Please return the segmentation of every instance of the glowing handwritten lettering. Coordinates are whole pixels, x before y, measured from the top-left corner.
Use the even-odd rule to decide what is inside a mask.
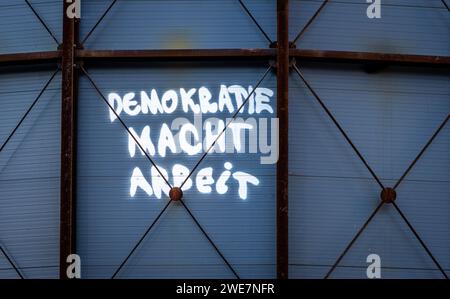
[[[176,147],[175,143],[174,138],[170,129],[164,122],[161,128],[160,135],[158,143],[158,151],[161,157],[165,157],[166,155],[166,149],[168,148],[170,149],[172,153],[176,153]]]
[[[118,93],[110,93],[107,100],[119,116],[124,113],[130,116],[134,116],[140,113],[145,114],[151,113],[152,114],[171,114],[177,109],[181,98],[181,105],[184,112],[203,113],[214,113],[226,111],[233,114],[241,106],[244,100],[253,89],[250,85],[247,90],[243,87],[239,85],[233,85],[229,87],[222,85],[220,89],[218,100],[214,102],[211,91],[205,87],[201,87],[197,90],[194,88],[187,90],[182,87],[179,91],[180,97],[175,90],[168,90],[163,93],[161,99],[156,90],[152,89],[149,96],[146,91],[140,91],[140,100],[136,100],[136,94],[133,92],[126,93],[122,98]],[[273,114],[273,110],[270,104],[270,98],[274,95],[273,91],[267,88],[257,87],[247,103],[240,113],[247,111],[250,115],[256,113],[258,114],[266,111]],[[111,122],[115,121],[117,117],[110,110],[110,118]],[[193,97],[197,94],[198,103],[195,103]],[[234,105],[231,97],[232,93],[234,96]]]
[[[204,126],[205,128],[205,147],[208,148],[211,146],[214,141],[216,141],[216,142],[215,146],[211,149],[211,153],[217,152],[221,153],[225,152],[225,135],[223,135],[219,137],[219,135],[223,130],[225,128],[225,124],[224,121],[217,118],[210,118],[208,119],[207,119]]]
[[[137,139],[139,143],[151,156],[155,156],[155,148],[150,138],[150,126],[146,125],[143,129],[141,135],[139,136],[132,127],[129,128],[132,135]],[[129,135],[128,149],[129,151],[130,157],[134,157],[135,156],[136,144],[133,138]],[[140,149],[142,155],[145,155],[143,151],[139,148],[139,151]]]
[[[260,153],[265,155],[260,157],[261,164],[274,164],[278,158],[278,119],[271,117],[270,126],[266,118],[253,116],[245,119],[240,116],[245,113],[252,115],[265,113],[270,115],[274,113],[270,102],[274,94],[271,89],[259,87],[254,90],[252,86],[228,85],[221,84],[216,99],[208,87],[171,89],[160,93],[155,89],[123,93],[111,92],[108,96],[108,101],[112,108],[109,112],[109,118],[112,123],[123,114],[133,118],[139,115],[171,115],[176,111],[191,112],[194,116],[193,122],[186,118],[180,117],[171,120],[171,123],[163,122],[152,125],[148,124],[141,128],[129,127],[128,150],[130,158],[137,159],[136,147],[142,155],[159,156],[166,159],[171,155],[185,154],[189,156],[197,156],[209,150],[209,154],[240,153]],[[148,172],[144,172],[138,167],[134,167],[131,174],[129,193],[132,198],[139,192],[160,199],[164,196],[168,197],[170,189],[165,180],[171,181],[174,187],[183,185],[183,191],[194,189],[198,192],[204,194],[215,192],[220,195],[230,193],[230,186],[237,186],[237,195],[243,200],[248,199],[249,186],[257,186],[261,183],[258,178],[241,170],[235,170],[232,162],[225,162],[220,173],[210,166],[199,169],[189,178],[190,169],[182,164],[173,164],[170,174],[165,168],[152,166]],[[201,117],[206,114],[217,114],[208,118],[203,122]],[[230,118],[241,107],[239,117],[234,119]],[[224,119],[217,116],[226,114],[231,116]],[[242,107],[247,97],[249,101]],[[224,130],[228,124],[228,130]]]
[[[176,118],[170,126],[163,122],[159,129],[155,134],[148,124],[143,128],[141,132],[135,130],[134,127],[130,127],[131,133],[150,156],[158,155],[162,157],[166,157],[167,153],[185,153],[191,156],[202,153],[209,148],[223,130],[226,122],[230,122],[226,134],[222,134],[209,153],[244,153],[247,149],[249,153],[257,153],[258,149],[263,154],[269,154],[267,162],[261,164],[275,164],[278,157],[277,147],[278,143],[277,127],[278,123],[277,119],[272,119],[271,124],[272,129],[270,136],[272,143],[269,143],[269,139],[266,135],[268,126],[266,118],[260,118],[258,122],[255,118],[249,118],[245,120],[241,118],[237,118],[231,123],[229,118],[225,121],[217,118],[208,118],[204,123],[203,128],[185,119]],[[143,156],[144,154],[133,138],[129,135],[128,142],[129,157],[134,158],[137,147]],[[202,144],[201,136],[205,136]],[[182,123],[178,126],[176,123]],[[248,144],[246,141],[248,135]]]
[[[225,194],[228,190],[228,182],[231,177],[237,181],[239,187],[238,190],[239,197],[244,200],[247,199],[248,189],[249,184],[256,186],[259,185],[259,179],[245,172],[239,171],[231,173],[232,165],[229,161],[224,164],[225,169],[215,181],[214,177],[214,169],[210,167],[203,168],[198,171],[194,179],[189,179],[183,187],[183,191],[192,189],[194,180],[196,188],[199,193],[208,194],[212,192],[214,183],[216,192],[220,194]],[[130,178],[130,196],[133,197],[136,195],[138,189],[140,189],[150,196],[154,194],[156,198],[160,199],[163,192],[167,197],[169,193],[169,188],[154,166],[152,166],[150,171],[151,183],[145,177],[139,167],[135,167]],[[172,181],[174,186],[180,186],[189,173],[189,169],[185,166],[180,164],[175,164],[172,169]],[[167,175],[167,170],[159,166],[158,167],[166,179],[171,179]]]
[[[195,126],[190,123],[187,123],[182,126],[180,130],[180,143],[179,141],[180,146],[183,150],[185,152],[189,155],[194,155],[200,153],[202,147],[201,143],[197,143],[197,144],[193,146],[187,141],[186,134],[187,132],[191,132],[193,134],[195,142],[199,140],[199,135],[195,127]]]

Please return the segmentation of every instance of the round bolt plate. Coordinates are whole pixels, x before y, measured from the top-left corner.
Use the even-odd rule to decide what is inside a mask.
[[[389,187],[383,189],[380,195],[381,199],[384,203],[391,203],[395,201],[396,199],[396,192],[393,188],[389,188]]]
[[[181,199],[183,195],[183,193],[181,189],[182,188],[177,187],[173,187],[169,192],[169,196],[171,200],[176,201],[182,200]]]

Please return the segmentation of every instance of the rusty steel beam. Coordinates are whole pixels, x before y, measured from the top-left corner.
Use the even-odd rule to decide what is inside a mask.
[[[68,17],[65,12],[70,4],[64,1],[63,10],[63,27],[62,62],[61,66],[62,74],[62,98],[61,121],[61,156],[60,197],[60,279],[67,279],[66,271],[67,265],[66,258],[71,254],[75,253],[75,194],[75,161],[76,155],[75,151],[76,123],[76,111],[78,80],[78,74],[75,66],[76,48],[78,41],[79,20]]]
[[[42,52],[38,52],[20,53],[4,54],[0,54],[0,65],[9,64],[32,64],[43,63],[54,62],[54,63],[58,62],[61,57],[61,51],[46,51]]]
[[[277,49],[268,49],[257,48],[253,49],[197,49],[163,50],[77,50],[75,55],[78,59],[92,61],[137,59],[135,60],[152,59],[212,59],[216,58],[221,59],[231,58],[240,59],[262,59],[275,58],[277,54]],[[338,51],[326,50],[294,49],[290,48],[290,56],[302,61],[336,62],[351,63],[362,63],[377,62],[387,64],[406,64],[412,66],[439,66],[450,67],[450,56],[417,55],[368,52]],[[62,56],[62,51],[44,51],[42,52],[19,53],[7,54],[0,54],[0,65],[9,64],[32,64],[52,62],[59,62]]]
[[[288,0],[277,0],[277,22],[278,26],[277,31],[277,116],[279,119],[279,158],[277,164],[277,279],[284,279],[288,278],[288,218],[288,166],[288,91],[289,69],[289,54],[288,13]]]
[[[146,59],[152,60],[177,59],[224,59],[228,58],[237,59],[268,59],[277,57],[277,49],[269,49],[255,49],[195,49],[141,50],[77,50],[77,56],[79,59],[92,61],[103,60],[107,60],[111,61],[129,59],[141,60]],[[296,49],[292,48],[288,51],[290,56],[298,60],[307,61],[332,62],[357,63],[372,63],[374,62],[386,64],[406,64],[412,66],[450,66],[450,56],[437,56],[384,53],[322,50]]]
[[[369,63],[400,64],[406,64],[412,66],[420,66],[424,65],[433,66],[441,66],[450,67],[450,56],[444,56],[415,55],[407,54],[394,54],[386,53],[364,52],[340,51],[319,50],[297,49],[290,49],[290,56],[295,58],[298,60],[309,60],[325,62],[364,63]]]
[[[169,49],[165,50],[77,50],[77,56],[82,59],[90,59],[94,60],[98,59],[102,59],[106,60],[111,59],[162,59],[166,58],[171,59],[181,58],[185,59],[196,58],[202,58],[206,59],[217,58],[274,58],[276,55],[276,49]]]

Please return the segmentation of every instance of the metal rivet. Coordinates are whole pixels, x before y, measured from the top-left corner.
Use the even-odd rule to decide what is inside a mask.
[[[182,188],[176,187],[172,187],[170,191],[169,190],[169,195],[170,199],[174,201],[178,201],[182,199],[183,193],[181,189]]]
[[[389,188],[389,187],[383,189],[380,195],[381,199],[384,203],[391,203],[395,201],[396,199],[396,192],[393,188]]]

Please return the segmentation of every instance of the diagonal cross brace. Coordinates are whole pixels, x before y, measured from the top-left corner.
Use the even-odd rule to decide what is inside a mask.
[[[27,5],[32,11],[41,24],[52,38],[59,47],[60,44],[58,40],[45,22],[42,18],[37,12],[34,8],[29,1],[30,0],[25,0],[25,1]]]
[[[349,144],[360,159],[368,170],[372,176],[381,188],[381,190],[385,188],[381,181],[370,166],[366,160],[349,137],[337,120],[318,95],[311,86],[306,80],[302,73],[296,65],[293,65],[293,67],[296,72],[317,101],[327,114],[338,129],[345,139]]]
[[[24,279],[24,277],[21,273],[18,268],[13,261],[9,256],[2,246],[0,244],[0,250],[5,257],[9,263],[13,268],[20,278],[20,279]]]
[[[116,4],[117,0],[113,0],[108,7],[97,21],[93,27],[91,28],[82,41],[81,40],[80,46],[83,46],[84,44],[94,31],[103,20],[115,4]]]
[[[242,0],[238,0],[240,4],[243,9],[251,19],[260,31],[264,36],[271,46],[273,43],[273,41],[258,22],[256,19],[247,7],[243,2]]]
[[[117,2],[117,0],[113,0],[107,8],[94,25],[85,36],[80,44],[84,46],[85,43],[98,26],[103,20]],[[256,19],[247,7],[243,2],[242,0],[238,0],[241,6],[254,23],[258,28],[270,44],[273,44],[273,42],[269,36],[258,22]]]
[[[143,241],[150,231],[154,226],[167,209],[171,203],[172,201],[173,200],[169,200],[169,201],[164,207],[154,220],[146,230],[145,232],[139,240],[135,245],[127,256],[116,270],[110,279],[114,279],[129,259],[135,251]]]
[[[130,131],[125,123],[115,111],[92,78],[82,65],[80,68],[102,99],[114,113],[122,125],[133,138],[136,143],[145,154],[146,156],[159,173],[164,179],[165,183],[171,188],[173,187],[161,172],[142,146]],[[256,90],[268,74],[272,67],[270,65],[262,77],[242,104],[234,114],[232,118],[201,158],[184,181],[180,188],[181,188],[210,151],[218,140],[223,134],[233,120],[234,120]],[[209,236],[191,211],[184,202],[185,201],[180,200],[184,208],[213,247],[215,250],[238,279],[240,278],[237,273]],[[135,245],[131,251],[113,274],[112,278],[115,278],[120,271],[157,222],[173,200],[170,200],[147,229],[143,235]]]
[[[54,71],[54,72],[49,79],[45,84],[35,99],[22,117],[15,127],[11,132],[3,143],[0,148],[0,153],[1,153],[13,136],[18,129],[29,114],[38,101],[44,93],[60,69],[59,68]]]
[[[369,165],[345,132],[331,112],[326,106],[319,96],[307,81],[297,66],[295,64],[293,67],[306,86],[333,122],[367,168],[377,182],[384,191],[385,189],[378,177]],[[346,254],[350,249],[372,220],[385,202],[382,201],[373,212],[342,252],[325,276],[325,279],[329,277]],[[432,260],[446,279],[449,279],[446,273],[420,236],[395,202],[391,201],[394,207],[401,217],[428,255]],[[450,115],[448,115],[433,134],[425,145],[394,186],[393,190],[395,190],[400,184],[429,147],[448,122]]]
[[[82,71],[86,76],[96,91],[100,96],[102,100],[106,103],[109,108],[115,115],[123,127],[127,132],[133,139],[140,149],[145,155],[148,160],[152,164],[163,179],[167,185],[171,188],[172,188],[172,186],[168,180],[164,175],[156,164],[144,148],[139,142],[135,136],[131,132],[129,128],[115,110],[108,101],[99,88],[88,72],[87,72],[83,66],[79,66]]]
[[[238,114],[246,104],[257,89],[266,77],[271,69],[272,69],[272,65],[270,65],[255,86],[241,105],[235,112],[232,117],[223,129],[218,135],[205,152],[184,180],[181,185],[180,187],[181,189],[198,167],[203,160],[205,159],[208,154],[230,125],[236,118]]]
[[[313,22],[318,16],[324,8],[329,2],[329,0],[324,0],[320,7],[317,10],[313,16],[309,19],[305,25],[293,40],[292,44],[296,44],[296,43],[300,38],[306,31]]]
[[[380,202],[378,206],[376,208],[371,214],[366,221],[358,231],[340,255],[327,273],[324,278],[327,279],[332,273],[338,265],[340,262],[351,248],[359,237],[370,223],[383,205],[384,203],[385,202]]]
[[[423,248],[427,253],[439,270],[443,275],[445,279],[449,279],[448,275],[446,273],[432,253],[419,235],[405,215],[394,201],[393,204],[395,209],[399,214],[402,219],[407,225],[410,230],[414,235]]]

